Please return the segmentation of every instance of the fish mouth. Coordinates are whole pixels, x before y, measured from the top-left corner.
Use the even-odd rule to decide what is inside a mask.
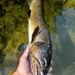
[[[35,56],[32,56],[33,59],[31,59],[31,65],[32,63],[31,68],[33,75],[44,75],[43,69],[40,61],[39,62],[39,58],[38,60]],[[33,62],[33,60],[34,60],[34,61]]]

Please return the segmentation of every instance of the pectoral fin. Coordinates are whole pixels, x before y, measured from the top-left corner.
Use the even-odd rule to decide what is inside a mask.
[[[37,26],[34,31],[32,35],[32,39],[31,44],[33,42],[36,37],[36,36],[39,31],[39,26]]]

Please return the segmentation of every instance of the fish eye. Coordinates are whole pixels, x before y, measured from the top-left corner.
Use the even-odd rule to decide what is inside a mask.
[[[47,66],[47,62],[45,58],[43,58],[42,60],[42,64],[45,68]]]

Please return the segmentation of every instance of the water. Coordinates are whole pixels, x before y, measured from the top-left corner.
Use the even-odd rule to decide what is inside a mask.
[[[22,4],[22,6],[19,4],[15,4],[14,6],[14,2],[9,1],[8,3],[4,2],[8,5],[1,7],[1,10],[4,10],[5,8],[6,11],[4,15],[1,15],[4,17],[0,17],[0,75],[8,75],[13,71],[15,70],[18,64],[18,63],[19,58],[22,54],[23,53],[17,50],[19,46],[23,43],[27,42],[28,38],[27,40],[27,16],[26,18],[27,12],[27,8],[28,10],[27,4]],[[63,8],[62,13],[61,15],[57,15],[56,18],[55,22],[56,28],[56,32],[53,34],[51,34],[52,41],[53,47],[53,56],[52,61],[53,61],[52,65],[53,71],[52,69],[51,75],[75,75],[75,8],[67,8],[69,9],[64,9]],[[56,4],[58,5],[52,5],[53,3],[51,5],[50,7],[50,3],[49,5],[49,7],[47,3],[49,3],[48,1],[46,4],[45,10],[49,10],[49,13],[48,11],[44,11],[46,12],[45,14],[46,16],[47,14],[46,19],[48,23],[52,22],[53,24],[54,20],[53,17],[56,17],[53,15],[55,15],[60,12],[62,8],[61,4],[63,3],[59,2],[59,3],[57,2]],[[66,5],[70,4],[71,6],[73,2],[74,4],[75,2],[72,1],[72,3],[64,4]],[[53,0],[51,0],[49,1],[52,2],[56,3],[54,2]],[[50,9],[53,12],[52,14],[51,12],[50,14]],[[61,1],[65,1],[67,0],[63,0]],[[4,13],[2,12],[0,12],[0,13]],[[55,31],[54,29],[53,33]],[[60,8],[59,10],[57,9]],[[12,10],[13,8],[13,12]],[[10,18],[10,22],[9,20]],[[55,27],[54,28],[55,30]],[[54,13],[55,12],[55,14]]]
[[[53,71],[52,69],[51,75],[75,75],[75,9],[73,8],[68,8],[70,9],[62,10],[62,14],[57,16],[56,19],[56,23],[55,21],[56,25],[56,32],[55,34],[51,34],[52,41],[53,47],[53,56],[52,61],[53,61],[52,65]],[[15,53],[13,56],[14,59],[15,57],[14,61],[12,60],[13,61],[9,61],[13,63],[9,63],[9,65],[3,66],[5,67],[0,70],[0,75],[8,75],[9,73],[10,72],[11,72],[15,69],[17,65],[17,61],[18,61],[16,57],[15,59],[16,55],[20,53],[16,52]]]
[[[53,68],[52,75],[75,75],[75,9],[73,8],[68,8],[70,9],[62,10],[62,15],[58,15],[56,18],[56,33],[54,34],[52,34],[52,38],[53,48],[53,62],[52,66]]]

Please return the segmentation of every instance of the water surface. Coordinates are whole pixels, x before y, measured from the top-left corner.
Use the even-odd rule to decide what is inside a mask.
[[[57,16],[56,19],[56,23],[55,21],[56,25],[56,33],[54,34],[52,34],[53,50],[53,65],[52,63],[53,68],[52,75],[75,75],[75,9],[73,8],[69,8],[65,10],[65,9],[62,10],[62,14]]]

